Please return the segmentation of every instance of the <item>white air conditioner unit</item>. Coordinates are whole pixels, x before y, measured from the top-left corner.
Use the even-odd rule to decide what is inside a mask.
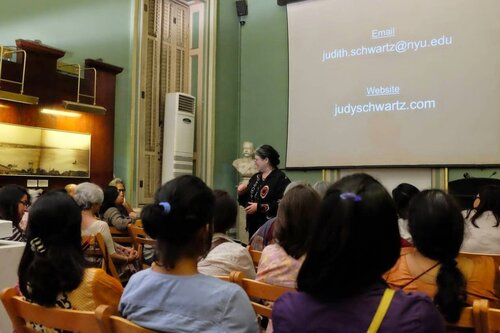
[[[193,160],[195,132],[195,97],[181,93],[167,93],[165,101],[164,129],[163,146],[162,173],[162,184],[178,176],[188,174],[193,174]]]

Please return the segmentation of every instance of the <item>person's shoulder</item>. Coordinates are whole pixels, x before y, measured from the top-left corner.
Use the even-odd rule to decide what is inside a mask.
[[[416,323],[418,327],[425,328],[421,331],[434,331],[434,329],[438,332],[444,331],[444,322],[441,315],[431,299],[425,294],[418,292],[414,292],[406,293],[400,290],[397,290],[391,303],[391,315],[398,319],[399,322],[411,322]]]

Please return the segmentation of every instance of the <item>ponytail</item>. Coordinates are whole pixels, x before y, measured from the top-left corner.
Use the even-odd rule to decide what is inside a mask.
[[[456,261],[454,259],[441,262],[441,267],[436,278],[437,292],[434,298],[434,302],[447,321],[453,323],[458,321],[460,317],[462,309],[466,303],[466,290],[465,292],[466,284],[465,279],[461,271],[458,269]]]

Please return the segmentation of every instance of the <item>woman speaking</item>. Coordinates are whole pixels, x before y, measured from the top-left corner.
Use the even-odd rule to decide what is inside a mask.
[[[278,167],[280,160],[280,155],[271,145],[263,145],[256,150],[255,155],[255,162],[258,172],[252,176],[247,184],[240,184],[238,187],[238,202],[244,207],[246,215],[246,229],[251,237],[257,230],[261,226],[269,219],[276,216],[279,201],[282,197],[285,189],[290,182],[287,176]]]

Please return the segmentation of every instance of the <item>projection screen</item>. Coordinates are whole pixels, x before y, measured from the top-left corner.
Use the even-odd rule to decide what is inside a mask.
[[[289,62],[289,110],[286,167],[416,166],[491,165],[500,165],[500,35],[500,0],[379,0],[309,0],[288,4]]]

